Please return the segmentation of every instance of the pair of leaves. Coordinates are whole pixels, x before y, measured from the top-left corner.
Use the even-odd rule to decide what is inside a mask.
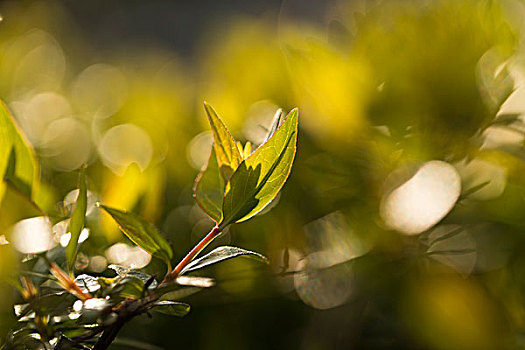
[[[206,169],[198,176],[194,189],[194,195],[199,205],[207,215],[211,217],[220,227],[224,227],[232,223],[245,221],[262,211],[277,195],[288,178],[296,152],[298,117],[298,109],[293,109],[283,122],[281,112],[277,113],[264,143],[255,150],[251,155],[244,157],[238,145],[212,107],[205,103],[205,108],[212,130],[214,138],[214,145]]]
[[[156,228],[139,216],[102,205],[103,204],[97,204],[112,216],[119,225],[122,231],[127,235],[129,239],[154,256],[169,262],[172,256],[172,250],[168,243]],[[193,261],[185,267],[181,274],[197,270],[212,264],[240,256],[249,257],[259,261],[267,263],[267,258],[260,254],[255,252],[236,247],[225,246],[221,246],[202,257]],[[110,268],[113,268],[119,275],[123,274],[143,280],[150,276],[136,271],[129,271],[111,264]]]
[[[171,269],[171,260],[173,256],[173,252],[171,246],[153,224],[150,223],[138,215],[113,208],[97,203],[97,206],[101,208],[114,218],[122,232],[133,242],[153,256],[162,260],[167,264],[169,269]]]

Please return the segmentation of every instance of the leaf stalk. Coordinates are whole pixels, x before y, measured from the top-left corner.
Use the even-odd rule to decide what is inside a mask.
[[[221,226],[215,226],[186,256],[182,259],[170,273],[166,276],[164,280],[161,284],[164,284],[177,278],[181,272],[199,253],[218,236],[219,236],[223,229]]]

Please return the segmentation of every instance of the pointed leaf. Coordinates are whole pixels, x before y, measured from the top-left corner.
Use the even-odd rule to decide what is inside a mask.
[[[240,248],[236,247],[228,246],[222,246],[215,249],[209,253],[202,257],[193,261],[189,264],[182,270],[181,275],[185,273],[197,270],[202,268],[222,261],[240,256],[251,258],[262,262],[267,263],[268,259],[262,255],[258,253]]]
[[[7,179],[16,186],[16,188],[26,194],[29,198],[34,198],[35,188],[38,184],[39,178],[39,166],[34,151],[19,129],[4,102],[0,101],[0,180]],[[5,191],[5,185],[4,181],[0,181],[0,203],[2,199]]]
[[[218,164],[225,181],[229,180],[233,173],[237,168],[242,160],[242,156],[234,139],[224,123],[218,116],[211,106],[204,101],[204,105],[206,112],[212,131],[214,139],[214,148],[216,155]]]
[[[467,189],[462,193],[458,199],[458,201],[469,197],[471,195],[477,192],[485,187],[490,184],[490,182],[492,181],[488,180],[473,186]]]
[[[241,163],[226,186],[226,191],[223,203],[223,219],[221,223],[223,227],[231,223],[244,221],[255,215],[266,207],[277,195],[286,181],[291,169],[296,150],[298,115],[298,110],[294,109],[290,112],[282,125],[272,136],[268,141],[263,144]]]
[[[275,114],[270,127],[263,143],[269,140],[277,130],[280,127],[284,121],[282,110],[283,109],[278,109]]]
[[[206,169],[201,172],[197,178],[194,187],[194,196],[198,204],[205,213],[217,223],[219,223],[222,219],[222,205],[225,188],[225,182],[220,172],[216,157],[215,150],[212,149]]]
[[[252,145],[250,141],[247,141],[244,148],[243,155],[243,159],[245,159],[249,157],[252,151]]]
[[[165,261],[169,266],[173,253],[169,244],[157,229],[153,225],[137,215],[106,206],[99,203],[98,206],[110,214],[117,223],[122,232],[132,241],[150,254]]]
[[[190,305],[185,303],[165,300],[161,300],[154,303],[152,310],[162,313],[175,316],[182,317],[189,313],[190,309]]]
[[[138,279],[142,281],[145,284],[149,282],[149,286],[148,288],[152,289],[156,288],[158,284],[155,279],[151,280],[152,276],[148,274],[139,271],[124,267],[119,265],[112,264],[108,266],[108,267],[116,272],[119,277],[123,278],[128,277]]]
[[[87,195],[86,172],[86,167],[84,166],[80,169],[79,182],[79,186],[78,184],[79,191],[75,206],[72,213],[68,228],[71,235],[70,240],[66,248],[66,257],[68,270],[72,271],[76,260],[78,244],[78,241],[85,224],[85,219],[87,207]]]
[[[141,298],[144,294],[145,285],[141,280],[132,278],[130,279],[125,279],[119,286],[116,290],[118,295],[125,298],[132,298],[137,299]]]

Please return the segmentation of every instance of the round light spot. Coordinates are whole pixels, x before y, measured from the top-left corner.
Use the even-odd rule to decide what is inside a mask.
[[[123,124],[114,127],[107,131],[100,142],[99,150],[103,163],[115,172],[119,174],[123,173],[130,164],[136,163],[142,171],[146,169],[151,160],[153,153],[153,148],[151,140],[149,136],[144,130],[133,124]]]
[[[64,207],[66,208],[67,212],[72,213],[75,204],[78,197],[79,191],[80,190],[76,189],[71,191],[64,197]],[[95,208],[95,204],[97,201],[95,194],[88,190],[87,193],[87,201],[86,216],[91,214]]]
[[[88,162],[91,151],[91,139],[90,134],[86,126],[78,120],[71,118],[64,118],[56,120],[48,125],[43,135],[41,145],[41,154],[49,158],[53,167],[57,170],[62,171],[71,171],[76,169],[82,165]]]
[[[35,254],[44,252],[56,246],[56,242],[53,238],[52,229],[52,225],[48,217],[35,217],[20,221],[11,228],[12,245],[19,251],[26,254]]]
[[[431,161],[426,163],[407,181],[384,197],[381,204],[381,215],[386,225],[390,228],[409,235],[418,234],[428,229],[436,224],[448,214],[456,202],[461,192],[461,184],[459,174],[453,166],[443,161]]]
[[[18,121],[28,138],[34,146],[39,147],[41,144],[44,132],[50,123],[59,118],[69,117],[71,114],[71,108],[66,98],[61,95],[54,92],[46,92],[33,95],[29,100],[15,101],[10,104]]]
[[[294,284],[296,292],[300,299],[305,303],[317,309],[330,309],[342,305],[352,295],[352,275],[349,266],[346,264],[333,265],[332,260],[332,252],[328,251],[319,251],[309,255],[299,263],[302,271],[294,274]]]
[[[139,269],[146,266],[151,260],[151,255],[139,247],[137,246],[131,246],[124,243],[117,243],[107,249],[105,254],[109,262],[128,268]]]
[[[126,80],[124,74],[116,68],[106,64],[95,64],[87,68],[79,74],[72,87],[72,98],[78,110],[89,114],[98,118],[106,118],[112,115],[118,111],[124,102],[127,95],[127,89]]]
[[[186,152],[188,160],[193,167],[198,170],[203,169],[206,165],[208,161],[213,144],[213,137],[211,131],[207,131],[199,134],[194,137],[188,144]]]
[[[100,273],[104,271],[106,269],[107,265],[107,259],[102,256],[99,255],[91,257],[89,264],[89,269],[94,272],[96,273]]]
[[[22,94],[32,90],[57,90],[61,84],[65,73],[66,61],[64,54],[61,47],[53,37],[44,31],[36,31],[21,39],[21,47],[31,43],[34,45],[17,63],[14,73],[12,84],[12,90]]]

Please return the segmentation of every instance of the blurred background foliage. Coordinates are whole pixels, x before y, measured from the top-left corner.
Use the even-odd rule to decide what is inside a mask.
[[[130,338],[168,349],[177,346],[194,349],[291,348],[295,349],[374,348],[432,349],[486,349],[525,348],[525,176],[524,148],[525,78],[523,24],[525,5],[521,0],[449,0],[233,1],[225,5],[208,1],[187,3],[156,0],[123,2],[5,1],[0,4],[0,94],[36,151],[41,165],[41,182],[33,201],[54,220],[48,248],[64,243],[65,225],[58,219],[72,209],[79,166],[88,163],[90,209],[77,269],[91,274],[112,275],[106,268],[108,262],[137,267],[154,274],[162,265],[124,239],[115,224],[92,207],[96,201],[136,212],[156,223],[172,243],[176,256],[182,257],[213,225],[192,200],[193,179],[207,160],[212,142],[201,101],[209,101],[237,137],[259,145],[276,109],[300,108],[300,130],[297,158],[290,178],[278,200],[278,208],[242,225],[235,225],[214,244],[231,243],[260,252],[272,259],[269,269],[247,261],[230,261],[209,271],[218,281],[217,286],[188,298],[194,309],[185,319],[140,317],[122,331],[121,343]],[[38,240],[38,228],[23,230],[25,219],[43,214],[11,189],[0,200],[0,327],[2,338],[15,323],[12,306],[19,296],[6,284],[20,270],[22,254],[33,252],[26,242]]]

